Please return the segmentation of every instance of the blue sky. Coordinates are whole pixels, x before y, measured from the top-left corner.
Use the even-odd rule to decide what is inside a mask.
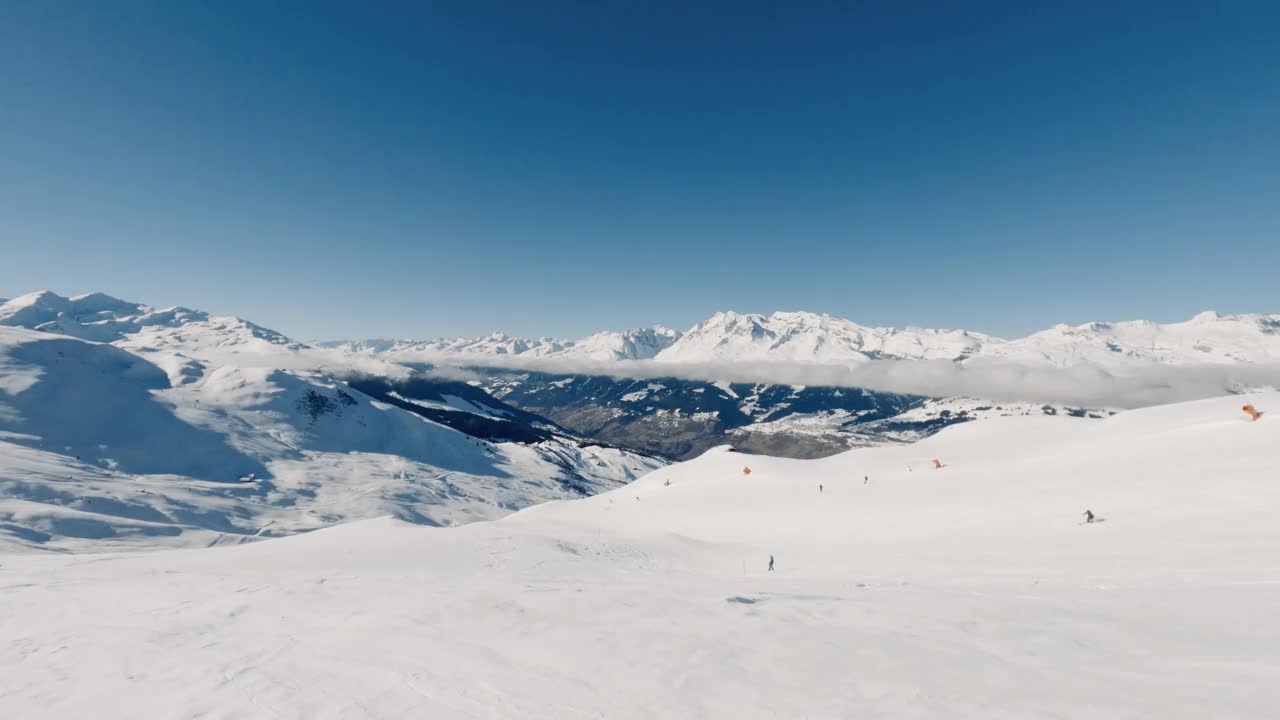
[[[67,294],[98,290],[156,305],[182,304],[246,317],[301,338],[477,334],[500,328],[516,334],[565,336],[658,322],[682,328],[716,311],[814,310],[869,323],[962,327],[1015,336],[1058,322],[1133,318],[1180,319],[1209,308],[1227,312],[1280,311],[1280,3],[664,2],[172,3],[0,3],[0,297],[47,287]]]

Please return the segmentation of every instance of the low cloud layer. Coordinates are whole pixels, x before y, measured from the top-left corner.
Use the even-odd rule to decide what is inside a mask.
[[[444,368],[474,366],[561,374],[590,375],[640,379],[673,378],[696,381],[845,387],[936,397],[972,397],[995,401],[1040,402],[1094,408],[1132,408],[1219,396],[1241,389],[1280,387],[1280,366],[1244,365],[1167,366],[1145,365],[1112,372],[1087,363],[1065,368],[1031,366],[999,361],[971,361],[964,364],[942,361],[879,360],[851,366],[760,362],[671,363],[651,361],[598,361],[578,359],[445,355],[429,357],[418,355],[412,359],[433,363],[435,373],[447,372]]]

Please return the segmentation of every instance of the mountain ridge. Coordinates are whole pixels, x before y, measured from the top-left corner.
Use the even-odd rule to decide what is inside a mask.
[[[0,325],[19,323],[93,337],[117,337],[113,343],[165,369],[174,387],[200,382],[211,367],[227,365],[328,373],[356,383],[376,400],[479,437],[531,441],[558,431],[600,444],[673,459],[686,458],[714,445],[733,444],[741,449],[793,457],[819,457],[870,444],[902,443],[928,435],[947,425],[996,416],[1039,414],[1096,418],[1158,398],[1198,397],[1277,386],[1271,364],[1280,358],[1280,316],[1201,313],[1184,322],[1164,324],[1143,321],[1060,324],[1018,340],[1008,340],[970,331],[920,328],[876,328],[813,312],[776,312],[768,315],[719,312],[683,333],[660,326],[591,335],[578,340],[524,339],[496,332],[479,338],[303,344],[238,318],[221,318],[186,309],[160,310],[98,294],[66,297],[36,292],[0,306]],[[1230,369],[1181,379],[1175,391],[1162,367],[1198,364]],[[498,400],[548,421],[520,427],[492,409]],[[1111,377],[1150,378],[1122,399]],[[1009,388],[1012,381],[1022,390],[991,396],[993,387]],[[481,394],[468,399],[465,385]]]
[[[475,357],[604,360],[650,360],[660,363],[700,363],[716,361],[751,361],[829,364],[861,363],[882,359],[966,362],[988,359],[1062,368],[1083,360],[1109,366],[1151,363],[1172,365],[1280,362],[1280,314],[1255,313],[1231,314],[1204,311],[1183,322],[1160,323],[1147,320],[1085,322],[1077,325],[1060,323],[1020,338],[1006,339],[970,330],[905,327],[874,327],[821,313],[780,311],[769,315],[721,311],[683,332],[658,327],[598,333],[579,340],[545,338],[529,340],[497,333],[477,338],[444,338],[428,341],[328,341],[320,345],[407,358]],[[626,345],[628,340],[650,333],[653,341]],[[609,343],[623,346],[611,353]]]

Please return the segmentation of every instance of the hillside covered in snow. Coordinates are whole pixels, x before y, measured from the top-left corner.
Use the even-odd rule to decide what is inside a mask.
[[[414,522],[442,525],[497,517],[539,501],[587,495],[624,484],[662,465],[654,458],[582,441],[551,423],[512,408],[466,385],[454,395],[437,395],[437,406],[370,395],[344,382],[347,373],[375,369],[407,375],[409,371],[383,362],[346,364],[344,355],[312,348],[242,320],[175,308],[163,311],[98,295],[65,298],[42,292],[0,304],[0,546],[66,550],[163,544],[184,546],[243,541],[298,532],[363,518],[390,515]]]
[[[1006,418],[951,427],[917,444],[859,450],[811,461],[750,456],[720,448],[592,498],[539,505],[498,521],[439,529],[379,519],[241,547],[103,556],[1,556],[5,587],[0,596],[0,666],[6,669],[0,704],[8,717],[170,717],[175,709],[217,717],[502,717],[557,720],[568,717],[901,718],[1128,718],[1264,720],[1280,701],[1278,530],[1280,394],[1271,393],[1135,410],[1089,424],[1061,417]],[[1264,411],[1256,422],[1239,411],[1244,400]]]

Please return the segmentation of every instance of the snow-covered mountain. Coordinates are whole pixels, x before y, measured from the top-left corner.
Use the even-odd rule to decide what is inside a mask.
[[[626,483],[664,464],[651,457],[579,440],[552,423],[517,410],[473,387],[420,382],[414,392],[428,400],[374,397],[342,381],[367,377],[353,373],[392,366],[309,347],[244,321],[181,309],[159,310],[98,295],[67,298],[41,292],[0,305],[0,544],[58,549],[95,549],[118,544],[206,544],[285,534],[378,515],[392,515],[415,522],[441,524],[496,517],[540,501],[591,494]],[[404,379],[410,371],[401,369],[384,377]]]
[[[437,357],[443,355],[543,358],[573,358],[603,361],[650,359],[671,346],[680,336],[679,332],[659,325],[649,328],[600,332],[576,341],[547,338],[533,340],[515,337],[499,332],[476,338],[443,338],[424,341],[373,339],[350,341],[324,341],[316,344],[323,347],[366,353],[380,353],[408,359]]]
[[[879,359],[965,361],[996,358],[1028,365],[1063,367],[1087,361],[1100,367],[1130,367],[1141,364],[1184,365],[1280,362],[1280,314],[1221,315],[1206,311],[1184,322],[1162,324],[1144,320],[1056,326],[1022,338],[1008,340],[973,331],[918,328],[871,327],[827,315],[804,312],[777,312],[769,315],[720,312],[682,333],[662,326],[598,333],[578,340],[517,338],[499,332],[483,337],[428,340],[371,340],[316,343],[318,348],[411,361],[453,356],[473,358],[551,358],[602,361],[651,359],[660,363],[767,362],[830,364],[862,363]],[[214,357],[277,355],[307,347],[276,332],[235,317],[219,317],[180,307],[158,309],[96,293],[66,298],[45,290],[0,303],[0,324],[68,335],[145,352],[166,351]]]
[[[659,325],[648,328],[635,329],[618,332],[600,332],[578,341],[560,354],[564,356],[579,357],[594,360],[641,360],[653,358],[668,349],[681,338],[680,332]]]
[[[1076,326],[1060,325],[1022,338],[1004,339],[973,331],[919,328],[870,327],[827,315],[805,312],[777,312],[770,315],[719,312],[682,333],[660,327],[624,332],[604,332],[579,340],[523,340],[500,334],[474,339],[354,343],[350,347],[388,353],[404,359],[428,360],[435,356],[562,358],[577,357],[598,360],[652,359],[658,362],[694,364],[718,362],[774,362],[827,364],[862,363],[880,359],[965,361],[984,359],[1006,360],[1034,366],[1064,367],[1085,361],[1103,367],[1130,367],[1136,364],[1184,365],[1280,362],[1280,314],[1221,315],[1205,311],[1185,322],[1161,324],[1148,321],[1092,322]]]
[[[0,305],[0,325],[18,327],[147,350],[217,350],[230,353],[260,353],[282,347],[295,350],[304,347],[281,334],[235,317],[219,317],[181,307],[162,309],[120,300],[101,293],[64,297],[48,290],[17,297]]]
[[[767,315],[721,312],[698,324],[683,334],[677,342],[656,356],[660,362],[701,363],[717,361],[768,361],[833,364],[861,363],[881,358],[958,360],[977,353],[986,345],[1000,341],[985,335],[959,330],[872,328],[827,315],[802,312],[779,312]]]
[[[799,312],[778,312],[769,316],[720,313],[688,330],[677,342],[654,358],[664,362],[701,363],[715,361],[772,361],[806,363],[857,363],[878,359],[966,361],[984,359],[1007,360],[1029,365],[1065,367],[1085,361],[1103,368],[1140,364],[1183,365],[1280,362],[1280,315],[1255,314],[1225,315],[1206,311],[1185,322],[1163,324],[1146,321],[1088,323],[1076,326],[1060,325],[1022,338],[1007,340],[971,331],[912,328],[873,328],[825,315]]]
[[[1075,326],[1059,325],[1023,338],[986,347],[982,355],[1025,363],[1045,363],[1062,367],[1084,362],[1103,367],[1116,367],[1149,364],[1180,366],[1212,364],[1259,364],[1280,362],[1280,314],[1257,314],[1223,315],[1211,311],[1199,314],[1184,322],[1161,324],[1143,320],[1123,322],[1094,322]]]
[[[395,341],[376,340],[355,342],[350,345],[352,350],[362,351],[384,347],[384,352],[410,353],[447,353],[493,355],[498,356],[522,355],[533,357],[542,357],[558,353],[571,346],[573,342],[546,338],[532,340],[514,337],[501,332],[496,332],[486,336],[474,338],[442,338],[424,341],[401,340]]]

